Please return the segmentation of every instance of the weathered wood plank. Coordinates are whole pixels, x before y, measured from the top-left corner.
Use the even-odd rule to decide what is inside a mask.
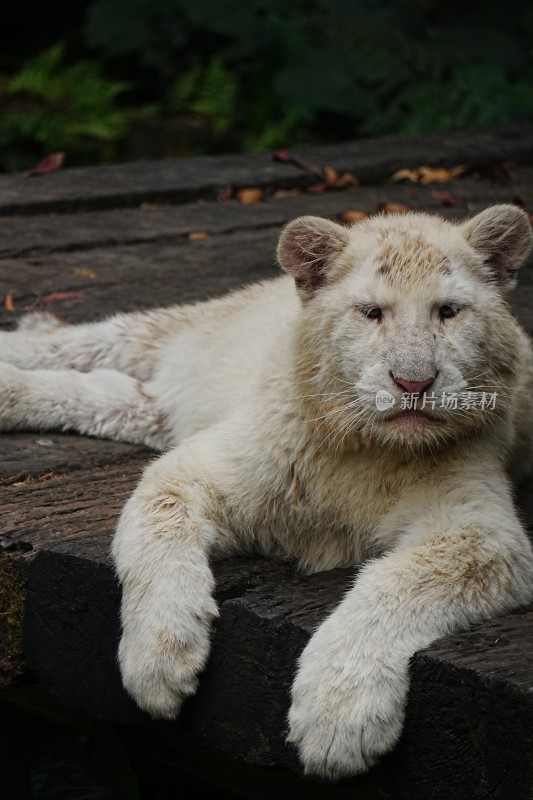
[[[526,670],[533,654],[531,634],[532,612],[489,621],[467,633],[441,640],[415,657],[405,733],[397,750],[372,773],[371,783],[394,798],[459,800],[489,797],[526,800],[533,761],[533,729],[532,674]],[[153,726],[171,739],[174,730],[193,724],[204,741],[251,763],[283,765],[300,770],[294,755],[284,744],[289,689],[297,657],[318,622],[337,603],[353,578],[350,570],[306,576],[296,575],[286,563],[240,560],[216,567],[221,591],[221,613],[214,639],[212,655],[198,698],[189,703],[179,723]],[[97,716],[151,726],[155,725],[137,710],[121,688],[114,655],[118,637],[118,591],[111,570],[102,563],[95,565],[80,557],[69,543],[39,553],[32,566],[25,624],[25,648],[33,672],[60,700]],[[366,780],[350,782],[355,792]]]
[[[83,540],[79,547],[79,554],[95,562],[109,562],[108,543],[120,508],[133,487],[144,464],[152,453],[146,448],[118,443],[99,441],[72,435],[48,434],[44,436],[35,433],[3,436],[0,443],[0,506],[2,510],[0,543],[0,686],[10,685],[23,670],[21,634],[26,584],[30,570],[29,562],[39,549],[66,535],[67,542]],[[114,466],[108,483],[102,479],[102,467],[109,464]],[[84,526],[93,531],[84,537]],[[77,480],[72,477],[78,469],[80,473]],[[10,560],[6,556],[20,556]],[[94,494],[102,488],[100,496]]]
[[[313,182],[310,175],[292,165],[276,163],[269,154],[255,154],[244,156],[201,156],[175,160],[141,161],[120,165],[68,169],[42,178],[33,179],[16,176],[0,176],[0,214],[42,213],[135,206],[142,202],[183,202],[199,197],[214,197],[229,185],[240,187],[252,185],[261,187],[303,185]]]
[[[241,597],[223,604],[218,622],[211,656],[194,709],[193,729],[210,744],[247,761],[264,765],[281,764],[298,769],[297,759],[284,743],[284,734],[287,728],[286,717],[290,702],[290,689],[297,659],[317,625],[340,601],[352,582],[355,570],[331,570],[309,576],[293,575],[280,584],[265,584]]]
[[[361,186],[348,190],[274,198],[255,205],[244,205],[235,200],[223,202],[187,203],[178,206],[168,205],[138,208],[5,218],[0,221],[0,258],[25,257],[48,253],[153,241],[174,241],[195,233],[219,234],[244,229],[278,226],[299,215],[312,214],[336,218],[347,210],[356,209],[371,213],[387,202],[401,203],[414,210],[425,210],[457,219],[498,202],[512,202],[517,198],[533,208],[533,167],[513,170],[510,182],[496,183],[486,180],[459,179],[448,185],[436,185],[387,184],[376,187]],[[434,193],[436,189],[451,192],[465,203],[465,208],[447,209]]]
[[[41,178],[34,179],[0,175],[0,214],[42,213],[96,208],[131,207],[143,202],[182,202],[199,197],[212,197],[229,185],[238,188],[248,186],[270,187],[307,186],[316,182],[317,178],[292,164],[274,162],[270,154],[207,156],[109,166],[71,169]],[[376,182],[386,179],[397,169],[425,164],[451,166],[462,163],[493,163],[511,159],[520,163],[531,163],[533,151],[533,125],[520,125],[496,130],[412,136],[395,136],[301,149],[297,153],[304,160],[353,172],[364,182]]]
[[[131,724],[154,725],[149,716],[139,710],[122,687],[116,659],[120,628],[119,621],[120,592],[108,558],[111,535],[102,531],[99,547],[100,558],[95,557],[95,535],[87,535],[85,542],[62,541],[40,552],[31,565],[24,625],[24,655],[35,677],[65,703],[86,711],[95,716]],[[290,569],[289,565],[276,562],[237,559],[229,565],[225,562],[215,569],[217,580],[217,597],[221,602],[244,592],[250,587],[271,579],[279,583]],[[177,724],[178,728],[189,724],[191,702]],[[174,725],[162,723],[163,729]]]
[[[441,640],[415,658],[421,664],[415,669],[403,746],[410,754],[411,769],[407,771],[407,785],[412,786],[421,779],[421,772],[415,769],[415,757],[425,765],[423,772],[425,789],[415,796],[435,797],[438,771],[428,767],[428,760],[436,757],[449,797],[475,797],[477,793],[461,794],[463,780],[471,789],[479,784],[488,792],[497,776],[504,778],[509,752],[521,742],[518,759],[513,760],[513,768],[522,776],[527,769],[533,775],[533,751],[525,755],[530,738],[523,739],[524,727],[517,730],[513,722],[516,706],[521,703],[523,725],[533,734],[533,616],[533,612],[489,621],[468,632]],[[253,763],[282,764],[296,768],[294,757],[283,743],[290,688],[297,656],[322,618],[335,607],[352,581],[350,571],[338,571],[306,577],[291,576],[280,586],[264,586],[223,605],[213,644],[213,651],[194,710],[194,729],[210,744]],[[491,741],[492,729],[482,730],[485,707],[491,695],[496,708],[510,704],[514,712],[501,715],[499,736],[513,742],[499,758]],[[455,694],[453,688],[465,680],[485,699],[466,704],[463,690]],[[457,760],[466,747],[472,762],[466,778],[460,769],[456,776]],[[466,726],[481,727],[478,736],[461,740]],[[401,744],[395,763],[400,775],[404,751]],[[447,690],[438,686],[441,679]],[[491,725],[497,723],[493,714]]]
[[[24,656],[35,678],[66,704],[84,710],[96,717],[110,718],[130,724],[151,724],[150,718],[138,709],[121,685],[116,658],[120,627],[119,616],[120,591],[110,566],[106,564],[110,537],[103,534],[102,560],[97,561],[92,551],[91,558],[65,556],[44,551],[37,555],[31,568],[26,604],[24,627]]]
[[[414,658],[411,690],[404,734],[397,750],[376,769],[375,778],[379,785],[390,789],[393,797],[458,799],[492,797],[529,799],[533,773],[533,645],[531,636],[533,613],[492,620],[469,632],[442,640]],[[211,744],[252,763],[281,764],[298,769],[294,757],[283,744],[290,688],[296,656],[306,643],[318,620],[337,603],[350,578],[341,574],[298,579],[298,586],[265,587],[224,605],[214,641],[214,650],[193,714],[195,730]]]
[[[232,232],[236,230],[281,225],[298,215],[312,213],[325,216],[337,216],[354,206],[370,208],[390,193],[385,189],[378,190],[362,187],[357,190],[325,193],[321,196],[305,195],[274,200],[255,205],[243,205],[234,200],[221,203],[212,202],[203,204],[191,203],[175,206],[163,206],[147,209],[119,209],[50,216],[40,215],[6,218],[2,224],[2,238],[0,252],[1,258],[18,258],[67,250],[92,248],[153,241],[175,241],[197,232],[212,234]],[[441,206],[421,186],[391,186],[391,199],[400,202],[410,202],[414,207]]]
[[[121,310],[126,311],[205,299],[256,280],[279,275],[274,256],[278,230],[272,229],[241,232],[194,242],[131,245],[118,248],[106,248],[74,253],[60,253],[33,259],[5,262],[0,277],[0,296],[6,292],[13,292],[18,312],[23,313],[33,306],[42,296],[57,291],[79,291],[80,283],[74,274],[76,269],[92,269],[98,277],[93,281],[83,280],[83,296],[48,306],[72,321],[100,318]],[[18,316],[3,309],[0,313],[0,325],[10,325]]]
[[[263,767],[236,760],[221,751],[208,747],[196,736],[189,731],[163,731],[159,728],[136,732],[125,739],[143,759],[147,758],[165,766],[167,770],[176,772],[176,796],[181,791],[181,774],[185,773],[200,782],[207,777],[217,791],[226,791],[229,796],[249,800],[352,800],[399,800],[398,792],[385,790],[381,780],[372,772],[357,779],[336,784],[318,783],[301,777],[288,769],[280,767]],[[410,800],[428,800],[427,796],[422,799],[413,794]]]
[[[508,161],[521,164],[532,163],[533,151],[533,124],[519,124],[510,126],[477,131],[465,131],[401,136],[393,135],[370,139],[360,139],[336,145],[324,145],[307,149],[301,153],[308,159],[332,165],[339,170],[352,170],[365,184],[385,181],[397,170],[404,167],[412,168],[424,165],[452,167],[459,164],[483,166]]]
[[[119,512],[138,481],[148,457],[133,454],[121,462],[60,474],[52,479],[48,477],[18,486],[13,484],[0,488],[0,502],[3,508],[1,546],[5,553],[10,551],[35,554],[38,550],[52,547],[54,542],[69,543],[81,539],[106,543],[92,550],[93,563],[109,564],[108,539],[114,529]]]
[[[164,729],[160,726],[143,728],[113,724],[62,704],[39,684],[27,684],[14,690],[0,690],[1,710],[8,709],[45,720],[65,729],[95,737],[117,737],[127,748],[133,768],[137,771],[137,765],[141,766],[141,773],[151,772],[148,785],[153,796],[163,784],[167,794],[175,790],[177,798],[184,794],[184,775],[192,778],[196,796],[202,788],[213,789],[218,798],[222,792],[242,800],[272,800],[273,796],[281,800],[354,800],[354,782],[333,786],[326,784],[320,785],[302,778],[286,768],[261,767],[238,762],[220,751],[208,747],[189,730]],[[382,787],[377,788],[371,774],[357,781],[357,800],[398,800],[397,795],[385,793]],[[158,771],[154,782],[153,768]]]
[[[147,460],[152,452],[141,446],[95,439],[76,435],[33,432],[35,433],[16,433],[0,436],[0,495],[3,501],[8,500],[9,494],[1,492],[5,487],[35,480],[51,480],[60,473],[91,469],[109,464],[125,463],[132,458],[140,457]]]
[[[407,712],[408,723],[398,746],[385,765],[389,774],[388,787],[394,786],[392,775],[401,774],[409,797],[455,799],[470,798],[508,800],[530,800],[533,792],[533,691],[532,648],[533,612],[521,615],[512,615],[485,623],[459,636],[447,637],[414,657],[411,664],[412,685]],[[432,760],[431,769],[428,773],[423,766],[429,752]]]

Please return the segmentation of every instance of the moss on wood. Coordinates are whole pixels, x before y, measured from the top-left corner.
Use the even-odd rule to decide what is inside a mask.
[[[22,627],[25,599],[25,588],[24,583],[11,559],[5,556],[0,556],[0,641],[2,645],[0,649],[0,689],[13,684],[22,673],[24,668],[24,662],[22,652]]]

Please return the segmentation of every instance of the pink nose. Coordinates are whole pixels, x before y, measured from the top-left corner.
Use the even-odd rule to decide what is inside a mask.
[[[407,392],[411,394],[422,394],[434,381],[434,376],[421,381],[411,381],[401,378],[393,376],[393,380]]]

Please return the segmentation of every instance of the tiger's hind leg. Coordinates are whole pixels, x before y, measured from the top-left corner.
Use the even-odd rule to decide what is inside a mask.
[[[186,309],[177,307],[118,315],[100,322],[71,325],[64,324],[49,313],[39,312],[23,317],[16,331],[0,331],[0,360],[26,370],[37,369],[58,369],[65,368],[86,372],[100,368],[118,370],[144,381],[152,376],[157,360],[157,351],[173,335],[182,329],[187,317]]]
[[[146,445],[158,450],[163,450],[173,443],[165,417],[142,383],[130,376],[114,370],[98,369],[85,373],[70,369],[60,370],[22,370],[12,365],[0,362],[0,431],[21,430],[51,430],[72,431],[101,438]]]

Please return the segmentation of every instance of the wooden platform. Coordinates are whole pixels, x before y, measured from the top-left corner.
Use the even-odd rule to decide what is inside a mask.
[[[96,718],[138,727],[137,736],[162,759],[182,770],[205,775],[238,797],[375,798],[530,800],[533,796],[533,607],[484,624],[467,633],[445,638],[414,657],[406,729],[398,747],[372,774],[337,787],[319,786],[299,777],[297,760],[284,744],[289,689],[296,659],[320,619],[333,608],[354,576],[347,569],[302,578],[289,563],[241,558],[216,565],[221,613],[201,690],[175,725],[155,724],[135,706],[122,689],[116,663],[119,593],[109,559],[109,543],[119,510],[152,454],[145,448],[37,431],[0,437],[0,662],[3,702],[51,715],[51,706],[31,684],[35,681],[61,704]],[[269,155],[221,156],[72,170],[40,178],[0,177],[0,327],[6,329],[31,308],[49,308],[71,322],[98,319],[112,313],[207,298],[277,272],[273,254],[281,225],[302,213],[337,218],[350,209],[371,213],[391,202],[459,219],[496,202],[518,202],[533,211],[533,126],[485,133],[363,141],[297,152],[296,162],[275,160]],[[471,170],[451,183],[420,185],[391,183],[395,170],[423,165],[452,167],[463,163]],[[522,324],[533,334],[533,265],[525,265],[512,304]],[[320,167],[355,174],[361,185],[349,189],[320,191]],[[533,481],[521,488],[518,502],[530,527],[533,523]],[[252,206],[240,203],[236,193],[243,188],[262,188],[265,200]]]

